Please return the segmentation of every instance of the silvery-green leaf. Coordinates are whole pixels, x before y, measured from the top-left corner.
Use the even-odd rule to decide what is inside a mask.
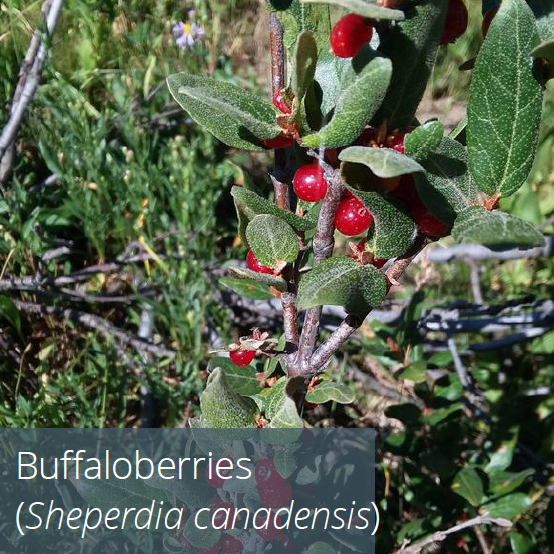
[[[257,259],[264,265],[270,267],[274,267],[279,261],[292,262],[297,258],[299,250],[299,244],[298,237],[290,225],[278,217],[267,214],[255,216],[248,224],[246,231],[248,242]]]
[[[403,11],[394,9],[386,8],[374,3],[369,2],[365,0],[301,0],[304,4],[321,3],[344,8],[350,13],[354,13],[370,19],[381,20],[393,20],[400,21],[406,18]]]
[[[287,286],[286,281],[281,277],[269,274],[255,272],[246,268],[232,266],[228,266],[228,271],[239,279],[246,280],[253,280],[261,284],[268,286],[272,286],[280,291],[287,291]]]
[[[217,356],[211,358],[208,367],[208,371],[218,367],[224,372],[228,384],[231,389],[240,395],[245,396],[250,396],[258,393],[264,386],[258,378],[258,374],[255,367],[251,365],[244,367],[239,367],[234,365],[229,358]]]
[[[280,476],[284,478],[284,479],[288,479],[297,468],[297,464],[295,456],[287,449],[279,450],[275,453],[274,460],[275,467]]]
[[[382,272],[371,265],[363,265],[352,259],[343,257],[334,257],[326,260],[305,274],[300,281],[296,302],[298,309],[303,310],[311,307],[323,305],[339,305],[344,307],[348,313],[364,314],[382,303],[386,295],[386,280]]]
[[[306,398],[308,402],[319,404],[325,403],[329,401],[333,401],[342,404],[349,404],[353,402],[355,397],[354,393],[349,386],[329,381],[323,381],[323,382],[315,386],[314,390],[307,393]]]
[[[264,150],[260,145],[260,140],[273,138],[280,134],[281,130],[275,122],[276,110],[269,102],[248,91],[239,88],[229,83],[183,73],[169,75],[167,79],[169,90],[177,102],[196,122],[204,127],[220,140],[229,146],[249,150]]]
[[[453,237],[460,243],[477,243],[489,247],[513,247],[530,248],[544,245],[544,237],[528,222],[506,213],[495,210],[490,212],[480,207],[470,207],[460,213],[456,219],[452,232]]]
[[[203,512],[198,516],[198,520],[196,523],[196,513],[191,514],[185,525],[184,536],[193,547],[200,548],[210,548],[218,542],[221,536],[221,532],[213,528],[210,524],[210,512]],[[206,529],[202,529],[199,527],[207,527]]]
[[[539,44],[539,37],[533,15],[525,0],[505,0],[494,18],[484,42],[478,54],[472,78],[468,108],[467,142],[469,151],[469,163],[472,174],[480,190],[491,196],[498,193],[506,197],[519,189],[525,182],[531,169],[537,146],[542,108],[542,89],[533,74],[533,60],[529,53]]]
[[[405,148],[405,154],[417,160],[423,160],[429,156],[437,150],[442,140],[444,133],[444,126],[438,121],[430,121],[418,127],[406,135],[404,142]]]
[[[236,278],[224,277],[219,279],[219,283],[240,295],[255,300],[268,300],[274,298],[274,296],[270,291],[268,285],[257,281],[257,280],[246,278]]]
[[[341,161],[346,162],[362,164],[369,168],[377,176],[383,178],[387,178],[424,171],[423,167],[416,161],[389,148],[370,147],[358,146],[350,146],[341,151],[339,158]]]
[[[279,408],[273,416],[268,427],[270,429],[303,429],[304,425],[302,420],[298,413],[295,402],[287,395],[285,394]],[[262,429],[261,436],[270,443],[271,440],[269,434],[264,434]],[[285,433],[283,436],[287,443],[289,441],[290,433]],[[297,437],[292,437],[292,443]]]

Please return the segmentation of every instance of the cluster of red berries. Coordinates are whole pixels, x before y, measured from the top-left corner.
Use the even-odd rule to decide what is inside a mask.
[[[454,42],[464,34],[468,25],[468,11],[463,0],[448,0],[448,8],[441,38],[439,42],[442,46]]]
[[[288,505],[292,499],[292,491],[290,483],[279,475],[272,459],[267,458],[259,461],[256,465],[254,475],[256,481],[261,502],[266,508],[277,509]],[[292,553],[296,551],[292,542],[287,538],[282,529],[278,529],[275,525],[274,518],[270,518],[266,528],[256,530],[259,536],[266,541],[276,541],[280,543],[280,551],[287,553]],[[235,553],[242,552],[244,547],[241,541],[237,538],[223,533],[218,543],[209,549],[200,549],[201,554]],[[224,530],[229,530],[225,525],[227,514],[233,514],[234,507],[217,496],[210,506],[214,527]],[[225,482],[225,477],[229,476],[230,470],[221,469],[217,472],[210,473],[208,465],[205,471],[205,480],[208,485],[216,489],[221,489]],[[230,515],[227,524],[233,519]],[[218,513],[214,512],[221,509]]]

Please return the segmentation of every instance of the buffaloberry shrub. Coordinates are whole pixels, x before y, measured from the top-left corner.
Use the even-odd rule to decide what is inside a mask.
[[[536,153],[544,88],[537,76],[536,65],[551,62],[551,13],[535,0],[504,0],[496,13],[485,18],[490,25],[473,64],[467,114],[449,134],[439,120],[419,121],[416,116],[441,45],[456,41],[468,27],[468,12],[463,0],[384,0],[375,2],[355,0],[287,1],[268,0],[271,26],[272,94],[266,98],[227,82],[181,73],[168,77],[169,91],[186,112],[230,148],[255,152],[287,148],[275,153],[271,195],[264,196],[247,183],[231,187],[241,243],[248,251],[246,269],[240,264],[230,267],[223,283],[239,294],[256,299],[278,299],[283,318],[283,337],[257,331],[221,351],[231,355],[213,357],[205,390],[200,397],[201,416],[190,425],[211,428],[303,427],[304,403],[353,402],[353,390],[325,372],[371,311],[379,306],[413,260],[429,244],[441,238],[464,245],[477,244],[491,249],[540,247],[545,239],[531,224],[498,208],[526,183]],[[255,469],[260,502],[269,508],[287,505],[293,494],[289,483],[275,472],[272,460],[263,459]],[[456,493],[482,512],[495,496],[484,492],[485,484],[473,467],[470,482],[479,481],[479,499],[467,492],[465,478]],[[330,334],[319,337],[322,306],[341,306],[346,315]],[[397,419],[430,423],[433,408],[410,404]],[[444,470],[441,460],[423,479],[453,479],[451,468]],[[487,466],[483,456],[466,457],[493,481],[493,460]],[[223,536],[219,548],[225,552],[240,551],[241,541]],[[392,338],[387,345],[407,367],[410,363],[410,351],[402,352]],[[348,10],[333,28],[330,7]],[[417,385],[428,386],[422,353],[423,376],[414,376]],[[412,532],[423,534],[436,524],[427,519],[425,526]],[[252,364],[255,352],[266,367]],[[399,447],[418,443],[407,436]],[[361,237],[354,244],[341,235]],[[271,402],[263,402],[261,391],[271,396]],[[236,366],[244,367],[239,381]]]

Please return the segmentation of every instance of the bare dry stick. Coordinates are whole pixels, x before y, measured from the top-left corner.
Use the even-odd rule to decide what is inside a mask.
[[[149,353],[157,357],[175,358],[177,352],[152,343],[130,334],[111,324],[103,318],[77,310],[60,308],[55,306],[48,306],[16,300],[13,300],[16,307],[22,311],[39,315],[51,315],[67,321],[72,321],[99,332],[109,341],[116,340],[125,345],[132,345],[136,350]]]
[[[37,29],[32,39],[21,69],[19,82],[13,100],[9,119],[0,136],[0,188],[10,173],[13,163],[13,155],[10,155],[10,150],[14,145],[24,114],[38,87],[47,54],[47,49],[45,41],[40,39],[41,31]],[[46,0],[41,13],[45,19],[47,39],[52,36],[58,23],[64,0]]]
[[[509,527],[513,524],[509,520],[502,518],[492,518],[488,516],[479,516],[463,522],[448,529],[434,533],[417,542],[410,546],[404,546],[394,552],[393,554],[418,554],[422,552],[424,548],[435,543],[440,542],[446,539],[448,535],[452,534],[467,528],[480,525],[494,524],[504,527]]]

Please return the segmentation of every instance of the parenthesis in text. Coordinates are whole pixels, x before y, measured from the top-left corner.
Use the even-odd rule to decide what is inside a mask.
[[[21,502],[18,508],[16,516],[16,522],[17,528],[19,532],[23,537],[24,535],[20,523],[20,513],[25,503],[26,502]]]
[[[374,536],[378,528],[380,521],[380,517],[378,508],[375,502],[373,502],[371,503],[375,511],[376,515],[376,520],[375,527],[372,533],[372,536]]]

